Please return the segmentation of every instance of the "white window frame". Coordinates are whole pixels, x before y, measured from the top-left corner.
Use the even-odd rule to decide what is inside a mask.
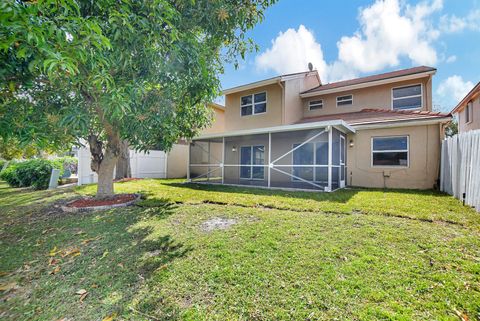
[[[255,116],[253,115],[265,114],[267,111],[267,101],[268,99],[266,90],[261,92],[259,92],[248,95],[244,95],[240,97],[240,116],[242,117]],[[249,104],[242,105],[242,98],[246,97],[250,96],[251,96],[252,100],[251,107],[252,105],[252,114],[244,115],[242,115],[242,107],[245,107],[251,105]],[[255,105],[258,104],[263,104],[264,102],[266,106],[264,112],[256,113],[255,110]],[[255,97],[255,95],[262,94],[264,93],[265,95],[265,101],[263,101],[255,103],[254,99]]]
[[[317,151],[317,144],[320,143],[325,143],[329,144],[328,140],[324,141],[321,141],[311,142],[304,144],[312,144],[314,145],[313,154],[313,164],[299,165],[294,165],[294,152],[292,152],[291,159],[292,175],[295,167],[305,167],[309,168],[309,167],[313,168],[313,180],[308,180],[304,178],[301,179],[303,179],[310,182],[317,183],[325,183],[325,181],[321,181],[317,180],[316,175],[316,168],[327,168],[328,170],[329,164],[328,166],[328,161],[327,159],[327,164],[324,165],[320,164],[316,164],[317,156],[316,149]],[[302,181],[292,176],[291,179],[292,182],[302,182]],[[293,143],[292,146],[292,150],[299,146],[295,146],[295,145],[299,145],[303,143]],[[334,167],[339,167],[340,169],[340,165],[332,165],[332,169]],[[328,177],[327,179],[327,185],[328,183]]]
[[[423,84],[421,83],[414,83],[416,84],[412,84],[394,87],[391,88],[391,109],[394,110],[418,110],[423,108],[424,106],[424,93]],[[419,95],[421,99],[421,103],[420,107],[410,108],[394,108],[394,100],[398,100],[408,98],[418,97]],[[417,86],[420,85],[420,94],[418,95],[407,96],[394,98],[394,97],[393,93],[395,89],[399,89],[409,87]]]
[[[336,96],[336,107],[338,108],[342,108],[348,106],[352,106],[353,104],[353,94],[348,94],[346,95]],[[351,96],[351,99],[342,100],[342,102],[349,101],[351,101],[351,103],[347,105],[339,105],[338,102],[339,104],[338,98],[347,97],[347,96]]]
[[[465,124],[469,124],[472,123],[473,119],[473,101],[471,100],[466,104],[465,111]]]
[[[378,168],[409,168],[410,166],[410,154],[409,150],[410,148],[409,135],[393,135],[391,136],[372,136],[371,139],[371,167]],[[374,165],[373,162],[373,154],[376,153],[387,153],[389,152],[407,152],[407,165]],[[406,150],[390,150],[374,151],[373,148],[373,143],[375,138],[397,138],[400,137],[406,137],[407,139],[407,146]]]
[[[264,164],[265,162],[265,146],[263,145],[242,145],[244,146],[240,146],[239,155],[239,176],[240,180],[255,181],[264,181],[265,179],[265,170],[264,168],[263,174],[263,178],[253,178],[253,168],[256,167],[264,167],[265,169],[266,165],[265,164],[261,165],[255,165],[253,162],[253,156],[254,158],[253,151],[253,147],[255,147],[262,146],[264,150]],[[250,161],[250,165],[242,165],[241,160],[242,160],[241,153],[241,149],[245,147],[250,147],[251,154]],[[250,178],[247,178],[241,177],[241,171],[242,167],[251,167]]]
[[[312,111],[316,110],[323,109],[323,99],[317,99],[319,100],[315,100],[309,101],[309,110]],[[314,109],[311,108],[314,107]]]

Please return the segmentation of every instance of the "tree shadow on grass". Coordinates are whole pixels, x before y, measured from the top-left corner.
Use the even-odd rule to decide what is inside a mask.
[[[153,208],[144,208],[136,206],[105,211],[46,216],[35,224],[30,224],[30,218],[15,223],[10,234],[22,242],[1,242],[2,261],[6,264],[0,264],[0,270],[9,272],[8,278],[18,283],[18,289],[8,293],[11,307],[5,314],[5,320],[16,320],[42,306],[39,316],[45,319],[101,319],[114,313],[132,319],[148,319],[141,313],[150,313],[157,314],[158,304],[152,305],[153,299],[147,290],[152,283],[158,287],[162,286],[162,276],[174,261],[186,256],[193,249],[176,240],[169,230],[160,233],[156,226],[164,226],[164,222],[175,213],[176,205],[166,202]],[[173,304],[168,305],[165,301],[161,307],[161,312],[168,311],[166,319],[175,319],[178,308]],[[89,294],[81,303],[75,293],[80,289],[86,289]],[[69,249],[78,249],[79,256],[61,256]],[[23,232],[28,225],[28,234],[17,233],[19,226]],[[25,262],[32,262],[28,270],[23,269]],[[22,293],[28,293],[31,298],[26,301]],[[37,207],[39,211],[45,210],[49,205]],[[53,274],[51,272],[58,265],[59,271]],[[36,242],[38,246],[34,247],[29,245]],[[52,265],[49,260],[59,261]]]
[[[369,188],[355,187],[340,189],[333,192],[311,191],[294,191],[267,189],[261,188],[232,186],[216,184],[179,183],[164,183],[164,185],[174,187],[205,192],[220,193],[228,193],[249,195],[264,196],[283,197],[293,199],[304,199],[320,201],[325,201],[339,203],[346,203],[352,198],[360,192],[365,191],[413,195],[418,195],[442,197],[450,197],[449,195],[435,190],[396,189]]]
[[[320,191],[293,191],[273,189],[269,189],[250,187],[229,186],[216,184],[177,183],[166,183],[164,184],[172,187],[181,188],[199,191],[217,193],[229,193],[249,195],[281,197],[297,199],[305,199],[321,201],[328,201],[342,203],[346,203],[358,193],[359,189],[343,189],[328,193]]]

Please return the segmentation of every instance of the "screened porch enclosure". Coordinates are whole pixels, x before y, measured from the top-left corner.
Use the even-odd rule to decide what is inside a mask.
[[[188,181],[202,183],[253,186],[269,188],[298,189],[326,191],[332,191],[345,186],[346,172],[346,132],[333,126],[291,130],[272,130],[267,132],[249,133],[245,130],[245,134],[215,135],[195,139],[191,142],[189,152],[189,162]]]

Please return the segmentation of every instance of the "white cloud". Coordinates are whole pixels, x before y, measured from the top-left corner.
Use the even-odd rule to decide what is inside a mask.
[[[324,59],[322,49],[320,44],[316,42],[313,32],[309,30],[301,24],[297,30],[291,28],[284,32],[280,32],[278,36],[272,42],[272,46],[264,52],[257,56],[255,62],[257,67],[261,70],[272,70],[279,74],[284,74],[298,72],[307,70],[308,63],[311,62],[318,71],[321,76],[326,76],[326,72],[327,66]]]
[[[438,60],[437,53],[431,42],[439,37],[439,32],[432,25],[430,18],[431,14],[442,8],[442,1],[436,0],[432,2],[423,2],[413,6],[402,6],[398,0],[377,0],[372,6],[362,9],[359,14],[360,30],[350,37],[343,36],[337,44],[339,52],[339,60],[361,72],[371,72],[398,65],[402,57],[408,57],[414,64],[435,65]]]
[[[371,6],[361,9],[359,15],[360,30],[351,36],[343,36],[337,44],[338,50],[338,57],[335,61],[328,63],[324,59],[321,44],[317,42],[312,31],[300,24],[298,30],[290,29],[280,33],[272,42],[272,46],[257,56],[255,62],[258,69],[263,71],[272,70],[279,74],[303,71],[307,68],[308,62],[312,62],[319,73],[323,82],[340,80],[354,77],[361,73],[373,72],[399,65],[402,58],[408,58],[413,64],[428,65],[435,65],[439,60],[438,55],[432,43],[441,34],[433,26],[431,15],[435,12],[442,9],[443,4],[441,0],[424,1],[414,6],[406,5],[400,0],[376,0]]]
[[[457,60],[457,56],[456,55],[452,55],[448,57],[445,61],[447,63],[452,63],[456,61]]]
[[[480,31],[480,9],[476,10],[470,12],[467,16],[463,17],[458,17],[454,15],[445,15],[441,17],[440,22],[440,28],[442,32],[449,33],[453,33],[460,32],[466,30],[476,31]]]
[[[442,81],[438,87],[436,92],[440,98],[448,103],[453,104],[457,103],[464,98],[467,93],[473,88],[474,84],[470,81],[464,81],[462,77],[457,75],[453,75]]]

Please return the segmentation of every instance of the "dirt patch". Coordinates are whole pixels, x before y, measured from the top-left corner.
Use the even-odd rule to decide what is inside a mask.
[[[143,180],[143,178],[124,178],[122,179],[115,180],[113,181],[119,183],[126,182],[127,182],[139,180]]]
[[[232,219],[216,217],[211,219],[210,219],[201,224],[200,228],[204,231],[206,232],[210,232],[214,230],[224,230],[229,228],[233,225],[237,223],[237,219]]]

